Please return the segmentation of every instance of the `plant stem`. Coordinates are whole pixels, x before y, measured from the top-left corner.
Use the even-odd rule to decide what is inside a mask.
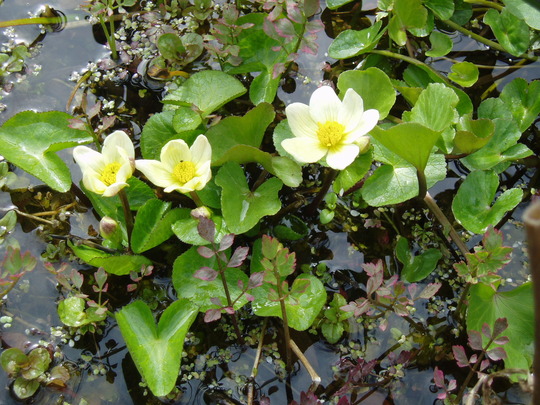
[[[191,191],[189,194],[193,201],[196,203],[197,207],[201,207],[205,205],[203,203],[202,201],[196,192],[197,191]]]
[[[253,401],[254,392],[254,381],[256,376],[258,372],[258,366],[260,361],[266,329],[268,319],[267,316],[264,320],[256,353],[250,377],[250,383],[248,389],[248,397],[247,404],[252,405]]]
[[[473,4],[477,4],[485,6],[496,9],[499,11],[502,11],[503,7],[503,6],[497,3],[491,1],[485,0],[464,0],[465,3]]]
[[[311,378],[313,383],[317,386],[321,383],[321,378],[316,372],[307,359],[300,349],[292,339],[290,341],[291,348],[300,360],[308,372]]]
[[[227,301],[227,305],[234,311],[234,304],[231,298],[230,293],[227,282],[225,276],[226,267],[224,268],[222,261],[219,256],[218,251],[218,247],[212,242],[212,248],[216,254],[217,261],[219,272],[220,278],[223,286]],[[244,345],[244,340],[240,330],[237,322],[236,313],[232,313],[231,317],[236,334],[240,344]]]
[[[0,28],[3,28],[13,26],[29,25],[36,24],[41,24],[45,25],[54,24],[59,24],[63,22],[63,19],[60,17],[36,17],[34,18],[30,18],[18,19],[6,21],[0,21]]]
[[[449,84],[448,79],[437,71],[432,68],[428,65],[414,58],[408,56],[393,52],[385,50],[372,50],[368,52],[370,53],[377,54],[405,61],[409,63],[420,67],[427,70],[442,80],[444,83]]]
[[[290,333],[289,329],[285,303],[284,301],[285,299],[282,288],[281,277],[278,270],[274,264],[274,275],[277,281],[277,285],[276,286],[281,308],[283,324],[284,324],[285,345],[286,349],[286,369],[289,373],[292,369],[292,360],[290,338]]]
[[[533,398],[532,403],[540,403],[540,378],[539,374],[540,366],[540,202],[537,201],[529,206],[525,211],[523,218],[526,229],[528,244],[528,253],[530,264],[533,285],[535,308],[535,350],[533,364],[533,369],[537,371],[534,379]]]
[[[129,249],[131,249],[131,236],[133,229],[133,219],[131,211],[125,190],[121,189],[118,193],[123,208],[126,226],[128,245]]]
[[[434,214],[436,218],[445,230],[449,229],[449,235],[453,241],[457,246],[464,258],[468,252],[469,254],[469,250],[456,231],[435,201],[429,193],[430,192],[426,192],[424,200],[430,211]]]
[[[416,171],[419,187],[419,189],[418,198],[422,200],[425,198],[427,191],[427,182],[424,171],[422,170],[417,169]]]
[[[327,193],[330,187],[337,176],[338,175],[338,171],[334,169],[327,169],[329,170],[325,173],[325,177],[322,185],[318,193],[314,199],[310,204],[307,209],[307,215],[315,215],[316,211],[318,208],[321,202]]]

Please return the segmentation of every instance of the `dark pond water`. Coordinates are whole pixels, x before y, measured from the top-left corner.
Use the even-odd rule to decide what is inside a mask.
[[[57,314],[57,302],[62,296],[57,287],[55,279],[40,261],[36,268],[7,299],[0,310],[14,319],[9,328],[0,326],[2,345],[29,348],[42,340],[55,342],[73,371],[68,390],[60,392],[42,388],[30,402],[48,404],[60,403],[79,404],[151,404],[160,403],[139,386],[140,379],[114,321],[110,319],[101,335],[89,335],[77,342],[51,337],[51,327],[59,327],[61,323]],[[44,36],[36,26],[17,27],[13,34],[15,40],[29,44],[40,38],[34,56],[27,61],[27,76],[14,85],[12,91],[1,102],[7,107],[0,114],[0,124],[19,112],[26,110],[46,111],[54,109],[64,111],[74,85],[69,79],[71,75],[108,54],[103,44],[96,42],[93,28],[84,21],[87,14],[77,9],[79,1],[58,0],[47,4],[78,21],[67,24],[60,32],[47,32]],[[205,350],[196,360],[194,371],[207,373],[207,378],[193,378],[180,386],[182,394],[170,404],[223,404],[242,403],[241,381],[251,372],[258,336],[253,336],[255,343],[246,349],[223,343],[224,332],[213,324],[196,326],[185,350],[195,346],[196,339],[217,335],[204,344]],[[303,263],[325,263],[332,277],[328,284],[328,289],[350,288],[350,282],[359,272],[363,262],[381,258],[393,263],[391,242],[376,232],[344,232],[338,225],[332,229],[319,229],[313,225],[307,244],[293,245]],[[401,317],[390,317],[387,331],[371,331],[351,321],[349,334],[337,345],[330,345],[309,332],[296,333],[292,336],[323,380],[317,393],[323,398],[339,388],[334,367],[340,359],[343,348],[362,348],[367,360],[383,356],[397,341],[388,331],[393,330],[407,334],[408,325]],[[403,376],[383,388],[373,390],[363,403],[372,405],[395,404],[432,405],[438,395],[432,391],[433,363],[427,363],[403,370]],[[258,394],[268,396],[273,404],[286,404],[292,399],[299,400],[301,391],[307,391],[312,383],[309,374],[300,363],[295,363],[295,371],[288,380],[278,379],[271,352],[265,352],[256,381]],[[499,90],[516,76],[531,80],[539,77],[538,64],[506,72],[505,64],[483,46],[465,37],[456,35],[454,39],[458,53],[452,57],[497,66],[480,72],[491,80],[502,74],[496,85]],[[321,67],[324,62],[336,62],[324,56],[331,39],[322,32],[319,38],[320,51],[317,57],[303,55],[299,61],[299,74],[295,79],[295,91],[280,89],[277,96],[286,104],[295,101],[306,102],[317,83],[325,78]],[[519,222],[525,205],[520,205],[502,228],[507,244],[514,246],[513,261],[503,270],[509,286],[527,279],[527,261],[523,252],[523,230]],[[37,180],[16,169],[21,187],[32,186],[33,192],[8,193],[0,191],[0,215],[33,199],[37,191],[47,192]],[[35,224],[22,220],[11,237],[38,258],[47,248]],[[5,0],[0,6],[0,20],[24,18],[41,7],[41,2]],[[89,225],[98,228],[98,219],[90,212],[73,213],[69,220],[69,233],[86,238]],[[455,304],[449,293],[438,314],[420,307],[416,316],[431,319],[434,326],[445,322],[446,306]],[[456,173],[434,187],[431,192],[443,201],[447,192],[451,194],[463,173]],[[174,295],[170,281],[163,270],[149,288],[160,293],[165,299]],[[10,382],[5,372],[0,372],[0,404],[18,404],[9,391]],[[216,368],[198,364],[205,355],[211,358],[223,359]],[[520,394],[510,390],[506,394],[509,403],[523,403]],[[449,70],[450,62],[443,60],[433,63],[441,71]],[[0,33],[0,42],[7,42],[12,34],[9,30]],[[73,167],[70,150],[60,155]],[[280,339],[277,325],[270,322],[268,328]],[[362,244],[375,248],[375,252],[355,249]],[[363,9],[371,9],[376,2],[365,1]],[[247,327],[260,327],[260,323],[249,321]],[[469,243],[470,248],[480,241],[475,237]],[[523,183],[531,173],[521,173]],[[449,368],[446,372],[459,374],[459,370]],[[0,245],[0,255],[4,254],[6,246]],[[306,76],[313,84],[302,84]],[[357,395],[357,399],[366,394],[367,390]],[[76,183],[78,170],[74,169]],[[378,212],[371,215],[385,215]]]

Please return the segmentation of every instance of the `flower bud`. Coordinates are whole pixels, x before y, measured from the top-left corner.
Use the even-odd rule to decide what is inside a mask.
[[[101,236],[105,239],[111,239],[115,234],[118,229],[118,223],[113,218],[106,216],[101,219],[99,226],[99,231]]]
[[[211,212],[207,207],[203,206],[201,206],[191,211],[191,216],[196,219],[198,219],[202,217],[205,218],[211,218]]]

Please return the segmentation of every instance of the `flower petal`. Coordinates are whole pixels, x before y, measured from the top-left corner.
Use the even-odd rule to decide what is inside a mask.
[[[322,86],[313,92],[312,97],[311,95],[309,106],[310,114],[313,120],[318,123],[323,123],[330,121],[334,121],[338,122],[338,116],[341,105],[341,101],[333,89],[329,86]]]
[[[195,169],[197,174],[196,178],[200,179],[200,184],[203,185],[199,188],[194,189],[198,190],[202,189],[211,178],[212,176],[211,165],[211,161],[207,161]]]
[[[315,140],[311,138],[289,138],[282,141],[281,145],[286,151],[294,157],[294,159],[301,163],[314,163],[320,160],[327,153],[328,149],[323,147],[318,140]]]
[[[81,169],[83,175],[93,173],[100,173],[105,169],[106,163],[103,157],[100,153],[85,146],[77,146],[73,151],[73,155],[74,159]]]
[[[190,149],[191,153],[191,158],[195,165],[197,166],[211,160],[212,153],[212,149],[210,144],[207,138],[203,135],[199,135],[196,139],[192,145]]]
[[[177,164],[183,161],[192,161],[191,151],[188,146],[184,140],[171,140],[162,148],[160,156],[161,163],[171,172]]]
[[[338,117],[338,122],[345,126],[345,132],[351,132],[359,123],[362,119],[363,115],[363,99],[353,89],[349,88],[346,92],[339,110]]]
[[[100,180],[98,176],[94,175],[83,175],[83,179],[82,179],[84,187],[90,191],[91,191],[98,194],[103,194],[107,188],[107,186]]]
[[[371,131],[377,124],[379,119],[379,110],[371,109],[364,112],[362,119],[352,131],[346,135],[348,136],[344,140],[345,143],[349,143],[356,142],[360,137],[365,135]]]
[[[317,138],[318,127],[316,123],[312,118],[310,114],[310,109],[307,105],[300,103],[293,103],[286,107],[286,112],[288,124],[295,137]]]
[[[105,192],[103,194],[104,197],[110,197],[114,196],[122,189],[128,186],[128,185],[129,184],[125,183],[118,182],[113,184],[106,188]]]
[[[135,156],[134,147],[132,142],[128,135],[123,131],[115,131],[105,138],[102,151],[103,155],[108,157],[117,153],[117,148],[121,148],[126,152],[127,156],[133,159]],[[111,161],[117,161],[116,159]]]
[[[344,145],[336,151],[329,151],[326,160],[327,164],[332,168],[338,170],[343,170],[352,163],[359,154],[360,148],[355,143],[350,145]]]
[[[152,183],[160,187],[164,188],[168,187],[175,182],[170,171],[168,171],[164,164],[158,161],[154,160],[137,160],[136,165],[137,169],[143,173]]]

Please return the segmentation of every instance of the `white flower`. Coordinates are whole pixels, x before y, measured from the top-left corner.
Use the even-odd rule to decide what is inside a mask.
[[[368,145],[370,137],[364,136],[377,124],[379,117],[379,112],[373,108],[364,112],[362,99],[352,88],[346,91],[343,101],[340,100],[331,87],[323,86],[314,91],[311,97],[309,106],[301,103],[293,103],[286,107],[286,113],[289,125],[295,137],[283,140],[281,146],[300,163],[316,163],[326,156],[326,162],[331,168],[341,170],[351,164],[362,149]]]
[[[142,172],[151,182],[160,187],[163,187],[165,192],[171,192],[176,190],[182,193],[188,193],[195,190],[201,190],[210,179],[212,174],[210,166],[212,153],[210,144],[204,135],[199,135],[190,149],[184,140],[173,140],[168,142],[162,149],[160,155],[160,161],[154,160],[136,160],[136,168]]]
[[[73,154],[74,159],[81,168],[83,176],[83,183],[86,188],[91,191],[109,197],[116,195],[120,190],[127,186],[127,179],[131,177],[134,170],[134,160],[135,156],[134,149],[132,142],[128,135],[122,131],[115,131],[106,138],[103,144],[102,152],[100,153],[85,146],[78,146],[74,149]]]

